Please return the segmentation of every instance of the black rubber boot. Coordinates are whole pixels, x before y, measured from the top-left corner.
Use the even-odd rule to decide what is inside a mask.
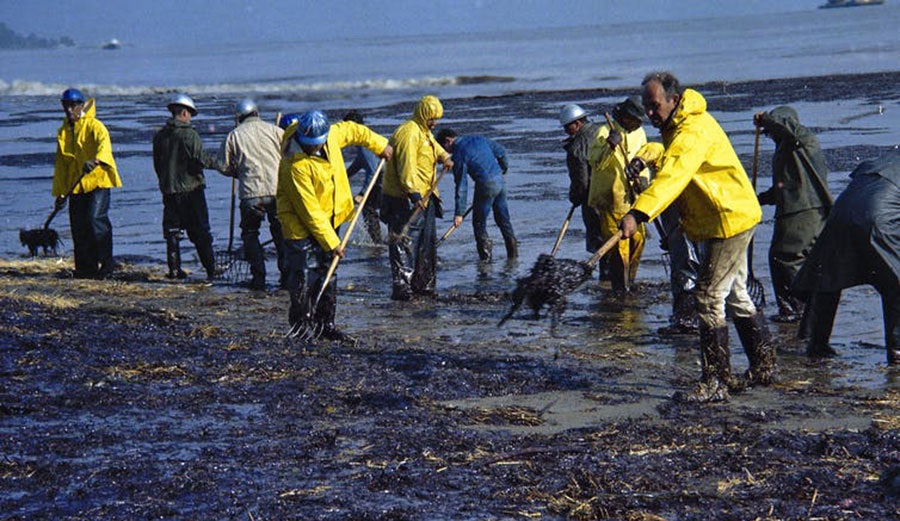
[[[492,247],[493,243],[488,237],[484,236],[476,236],[476,243],[479,259],[483,262],[492,262]]]
[[[507,259],[514,259],[518,257],[518,243],[515,237],[513,236],[511,237],[504,237],[504,242],[506,250]]]
[[[677,401],[689,403],[705,403],[727,401],[729,397],[729,385],[732,381],[728,340],[728,330],[725,326],[712,329],[701,324],[700,334],[701,366],[702,370],[701,379],[693,391],[677,391],[673,397]]]
[[[807,356],[811,358],[824,358],[837,356],[837,352],[829,343],[835,317],[841,293],[821,293],[817,292],[812,295],[807,307],[805,320],[809,325],[809,336],[806,351]]]
[[[749,362],[749,367],[744,376],[745,383],[750,386],[757,385],[768,385],[774,382],[776,370],[776,351],[773,345],[763,314],[759,312],[750,318],[734,318],[734,324]]]
[[[882,295],[883,318],[885,330],[887,361],[888,365],[896,365],[900,364],[900,297],[893,288],[888,289],[879,289]]]
[[[168,273],[165,277],[172,279],[185,279],[187,275],[181,268],[180,243],[180,238],[175,235],[171,235],[166,237]]]

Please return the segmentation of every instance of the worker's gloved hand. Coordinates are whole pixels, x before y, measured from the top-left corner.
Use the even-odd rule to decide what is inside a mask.
[[[666,237],[660,237],[659,241],[659,245],[660,249],[664,252],[668,252],[669,250],[669,245]]]
[[[416,192],[409,194],[409,199],[414,205],[418,206],[424,210],[424,206],[421,194],[417,192]]]
[[[626,167],[625,172],[627,177],[632,179],[638,177],[642,171],[646,168],[646,164],[642,158],[638,157],[634,157],[629,163]]]
[[[755,113],[753,117],[754,124],[759,127],[763,125],[763,117],[765,116],[766,112],[762,111]]]
[[[607,138],[607,143],[610,148],[614,149],[619,146],[622,141],[622,137],[621,133],[615,130],[612,130]]]
[[[443,170],[445,171],[449,171],[453,169],[454,164],[451,158],[448,156],[443,162]]]
[[[99,163],[100,162],[96,159],[93,159],[86,161],[83,166],[83,172],[86,174],[92,171]]]
[[[394,149],[389,145],[388,144],[380,155],[378,156],[388,161],[390,161],[393,155]]]
[[[345,249],[341,246],[339,245],[333,249],[332,252],[333,256],[341,258],[343,258],[345,254]]]
[[[55,199],[54,206],[56,210],[61,210],[65,205],[67,200],[66,196],[60,196]]]

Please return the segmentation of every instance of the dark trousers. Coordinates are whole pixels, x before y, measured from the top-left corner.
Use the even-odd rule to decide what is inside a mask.
[[[108,215],[110,200],[110,190],[106,188],[99,188],[85,194],[74,194],[70,196],[69,207],[70,225],[74,251],[75,277],[100,277],[108,275],[113,269],[112,226]]]
[[[408,243],[400,238],[403,228],[414,210],[414,206],[405,198],[400,198],[383,195],[381,219],[386,221],[390,232],[389,247],[389,257],[391,266],[393,298],[397,300],[410,299],[411,293],[434,296],[436,286],[436,216],[440,202],[433,196],[425,211],[421,212],[409,228],[409,235],[412,239],[412,249]]]
[[[814,292],[810,297],[807,307],[804,312],[802,328],[808,328],[809,341],[808,352],[832,352],[829,346],[830,339],[841,294],[841,290],[833,292]],[[876,288],[880,294],[882,302],[883,320],[888,363],[900,363],[900,289],[891,284],[876,284]]]
[[[677,208],[673,205],[666,209],[659,217],[660,223],[666,235],[664,245],[669,257],[670,267],[670,282],[673,299],[673,313],[669,320],[674,326],[696,327],[698,322],[696,311],[696,299],[695,294],[700,266],[701,246],[689,240],[684,234],[679,224],[680,217]]]
[[[773,286],[780,315],[788,316],[801,314],[803,310],[803,299],[791,292],[791,286],[824,225],[827,215],[826,209],[811,209],[776,218],[769,254],[769,263]]]
[[[488,215],[493,211],[494,219],[506,244],[508,257],[511,252],[515,257],[516,247],[516,240],[510,219],[503,179],[496,181],[476,184],[473,205],[473,227],[476,240],[479,246],[479,253],[483,249],[481,244],[488,245],[489,241],[486,225]],[[490,251],[490,246],[485,246],[488,251]]]
[[[198,188],[190,192],[169,194],[163,194],[164,211],[163,216],[163,232],[168,244],[174,242],[177,249],[177,243],[181,238],[181,230],[186,230],[189,240],[194,244],[201,262],[207,272],[208,277],[213,278],[215,271],[215,261],[212,244],[205,193],[203,188]]]
[[[249,264],[252,277],[252,286],[264,286],[266,277],[265,254],[259,240],[259,232],[263,219],[268,219],[270,232],[277,251],[277,263],[280,274],[280,284],[284,285],[286,279],[281,225],[277,218],[276,204],[274,196],[250,198],[242,200],[240,204],[241,220],[240,226],[245,258]]]
[[[326,251],[311,237],[297,240],[285,240],[283,245],[286,270],[286,286],[290,294],[289,323],[293,326],[303,322],[307,317],[312,318],[317,322],[333,328],[336,305],[337,272],[334,274],[315,310],[311,310],[313,302],[319,292],[333,255]]]

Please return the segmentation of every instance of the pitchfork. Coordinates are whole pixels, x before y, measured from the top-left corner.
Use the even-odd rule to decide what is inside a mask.
[[[756,279],[753,273],[753,248],[754,242],[752,237],[748,247],[748,272],[746,285],[748,293],[755,306],[758,310],[762,311],[766,303],[764,287],[760,281]],[[756,190],[758,171],[758,162],[760,138],[761,129],[760,125],[755,125],[755,138],[753,159],[752,166],[752,185],[755,194]]]
[[[315,311],[336,269],[341,257],[334,255],[326,275],[312,304],[307,310],[306,316],[300,321],[292,325],[285,337],[290,338],[298,338],[302,341],[311,341],[317,339],[322,333],[326,324],[314,319]],[[360,202],[355,211],[348,227],[340,243],[339,249],[343,250],[349,242],[352,233],[373,188],[385,164],[386,160],[382,158],[379,163],[366,189]]]

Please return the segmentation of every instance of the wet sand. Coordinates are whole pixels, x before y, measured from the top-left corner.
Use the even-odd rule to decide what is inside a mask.
[[[695,337],[658,334],[671,306],[662,259],[652,247],[646,254],[636,293],[620,302],[610,296],[607,284],[591,283],[575,296],[557,331],[524,313],[497,329],[514,277],[531,265],[540,244],[552,245],[556,221],[526,226],[528,252],[516,266],[498,262],[467,280],[449,274],[475,256],[468,231],[457,235],[442,260],[437,302],[390,302],[384,249],[367,246],[341,270],[338,320],[359,342],[302,345],[284,340],[287,295],[281,291],[258,295],[227,285],[175,284],[163,279],[161,265],[125,263],[111,282],[68,279],[71,265],[53,260],[0,261],[0,519],[333,519],[337,520],[562,519],[684,520],[887,519],[900,515],[900,499],[887,495],[878,478],[900,458],[898,370],[885,367],[878,300],[866,287],[849,293],[835,331],[841,356],[829,362],[808,362],[790,326],[772,325],[779,340],[780,383],[734,396],[728,404],[683,407],[668,400],[674,390],[691,386],[699,372]],[[598,90],[445,101],[445,108],[462,134],[510,129],[502,141],[512,155],[532,158],[513,196],[519,201],[562,196],[537,170],[553,156],[533,152],[555,146],[560,134],[517,130],[509,114],[551,117],[564,100],[617,100],[626,92]],[[699,86],[716,110],[746,117],[761,96],[770,104],[850,99],[881,103],[894,99],[900,73]],[[849,171],[859,153],[874,154],[885,148],[859,139],[826,150],[835,170]],[[756,271],[764,274],[768,230],[761,226]],[[398,118],[412,105],[378,108],[376,118]],[[732,365],[741,371],[747,364],[732,334]],[[573,233],[566,256],[579,257],[578,234]],[[746,145],[751,131],[731,137]]]

